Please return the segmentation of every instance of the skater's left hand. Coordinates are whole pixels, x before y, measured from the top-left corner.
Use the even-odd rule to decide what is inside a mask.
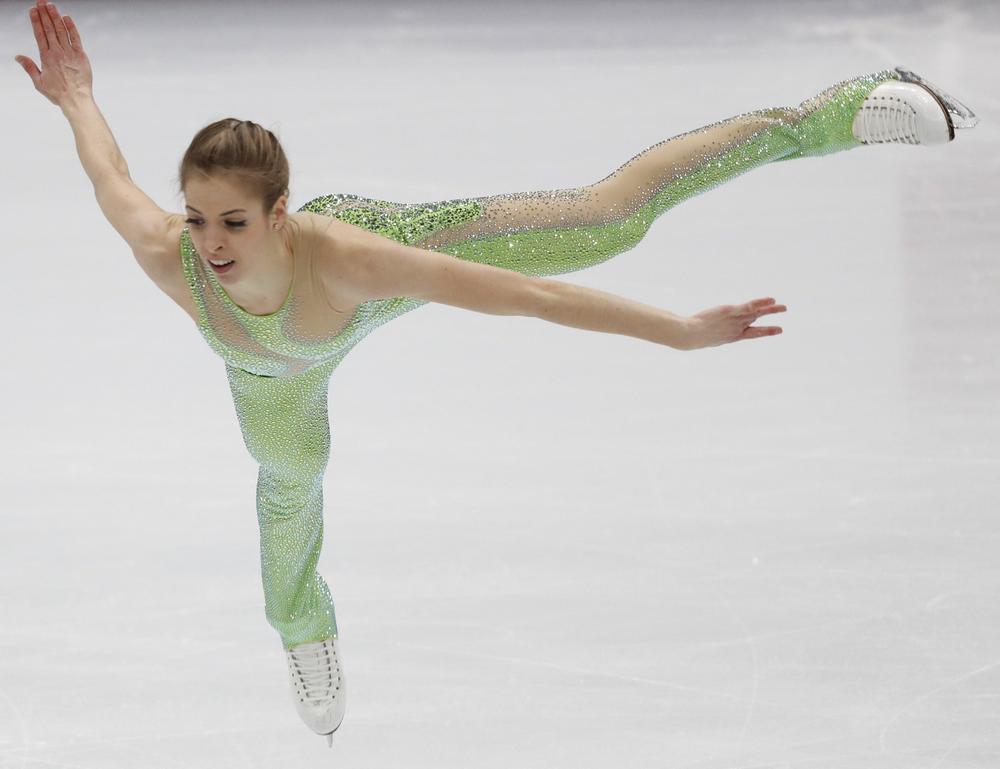
[[[753,326],[752,324],[762,315],[786,311],[786,306],[775,304],[773,297],[755,299],[743,304],[735,305],[724,305],[708,309],[688,318],[689,332],[685,350],[690,350],[719,345],[736,341],[774,335],[782,333],[782,328],[775,326]]]

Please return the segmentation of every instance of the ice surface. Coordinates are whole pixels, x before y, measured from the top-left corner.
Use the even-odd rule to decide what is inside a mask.
[[[280,641],[263,617],[254,497],[256,466],[243,447],[222,366],[183,312],[150,282],[99,210],[61,112],[34,91],[13,55],[37,55],[23,2],[0,4],[4,107],[5,320],[0,523],[0,768],[231,767],[593,767],[901,769],[995,768],[1000,749],[1000,631],[997,500],[1000,495],[1000,344],[997,89],[1000,12],[988,3],[712,3],[131,3],[67,1],[95,68],[95,94],[139,185],[167,210],[184,210],[173,180],[183,151],[198,128],[231,114],[276,130],[291,158],[293,208],[321,193],[343,192],[411,202],[574,186],[599,180],[644,148],[681,132],[752,109],[793,104],[846,77],[904,64],[971,106],[982,122],[946,147],[875,147],[763,167],[664,214],[637,249],[564,279],[684,313],[769,295],[788,305],[781,335],[686,354],[635,339],[433,304],[390,323],[362,343],[335,373],[330,390],[333,455],[326,479],[326,542],[320,566],[334,593],[350,699],[333,751],[299,722],[289,698]]]

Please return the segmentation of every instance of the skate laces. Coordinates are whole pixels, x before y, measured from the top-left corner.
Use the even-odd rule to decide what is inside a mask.
[[[861,121],[866,143],[877,143],[898,142],[918,144],[917,131],[917,114],[905,101],[893,96],[875,96],[870,100],[863,104],[861,110]]]
[[[324,704],[336,695],[336,680],[339,676],[339,666],[333,646],[324,641],[299,645],[288,650],[288,656],[294,670],[295,677],[302,682],[303,696],[314,705]]]

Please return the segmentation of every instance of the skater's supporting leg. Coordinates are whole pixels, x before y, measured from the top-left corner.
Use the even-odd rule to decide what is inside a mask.
[[[260,466],[257,487],[257,509],[260,532],[261,569],[267,621],[280,633],[284,648],[337,636],[336,618],[329,588],[316,569],[323,541],[323,479],[330,454],[330,433],[327,406],[327,391],[331,366],[321,366],[293,377],[262,377],[227,366],[227,372],[245,444]]]

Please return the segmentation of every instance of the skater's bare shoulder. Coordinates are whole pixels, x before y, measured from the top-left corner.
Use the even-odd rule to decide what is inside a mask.
[[[446,304],[487,314],[532,316],[537,313],[543,293],[539,280],[517,271],[457,258],[447,253],[408,245],[362,227],[343,221],[338,221],[326,231],[326,245],[318,273],[328,293],[340,292],[351,301],[356,302],[400,297]]]
[[[359,280],[358,263],[352,247],[358,231],[363,229],[334,217],[307,212],[299,212],[299,216],[306,214],[304,221],[311,223],[314,242],[315,266],[320,292],[324,294],[327,303],[332,307],[346,307],[355,308],[368,298],[363,293]]]

